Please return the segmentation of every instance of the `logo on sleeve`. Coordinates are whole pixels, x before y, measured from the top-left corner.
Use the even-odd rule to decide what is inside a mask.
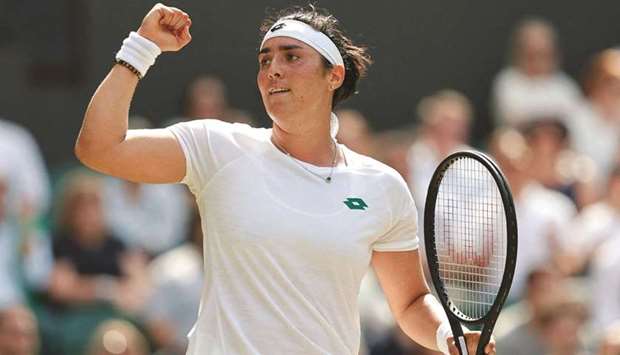
[[[365,201],[360,198],[348,198],[343,202],[349,209],[356,210],[364,210],[368,208],[368,206],[365,202]]]

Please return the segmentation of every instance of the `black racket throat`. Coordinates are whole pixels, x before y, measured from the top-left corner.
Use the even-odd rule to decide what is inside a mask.
[[[461,325],[471,328],[482,326],[477,355],[484,355],[484,348],[489,341],[496,321],[509,292],[516,264],[517,246],[517,224],[511,192],[504,176],[498,166],[488,156],[476,151],[459,151],[447,157],[439,164],[429,184],[424,213],[424,230],[425,246],[431,279],[440,301],[448,317],[459,353],[465,355],[458,343],[464,341]]]

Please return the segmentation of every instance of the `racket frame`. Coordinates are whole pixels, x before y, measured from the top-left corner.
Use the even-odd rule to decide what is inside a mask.
[[[490,340],[496,321],[509,293],[516,265],[518,238],[516,215],[511,191],[505,177],[497,165],[491,159],[481,152],[470,150],[454,152],[444,159],[436,169],[429,185],[425,203],[424,220],[424,234],[426,255],[432,282],[440,302],[447,315],[453,334],[460,355],[468,355],[467,348],[463,347],[465,340],[461,324],[472,326],[483,325],[476,355],[484,355],[484,348]],[[486,315],[478,319],[473,319],[463,314],[450,300],[438,270],[439,263],[435,243],[435,209],[440,186],[445,173],[452,164],[462,158],[469,158],[474,159],[483,165],[489,172],[493,178],[499,191],[504,206],[507,234],[506,249],[506,259],[501,284],[494,301]]]

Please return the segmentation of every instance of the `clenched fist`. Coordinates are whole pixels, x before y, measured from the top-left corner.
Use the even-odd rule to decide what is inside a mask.
[[[192,23],[188,14],[177,8],[166,6],[162,4],[156,4],[148,13],[143,20],[141,25],[137,33],[158,45],[162,52],[171,51],[177,51],[187,45],[191,40],[191,36],[189,30]]]

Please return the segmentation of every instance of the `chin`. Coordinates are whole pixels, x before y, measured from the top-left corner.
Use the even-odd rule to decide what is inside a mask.
[[[289,116],[294,110],[288,105],[282,103],[272,104],[266,105],[265,106],[266,111],[270,118],[275,121],[277,117],[278,118],[284,118]]]

